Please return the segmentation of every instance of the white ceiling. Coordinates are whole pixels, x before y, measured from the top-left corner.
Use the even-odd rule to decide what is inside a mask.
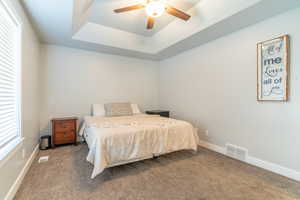
[[[205,43],[275,15],[296,7],[300,6],[300,0],[207,0],[168,0],[171,5],[187,12],[192,16],[190,20],[186,22],[165,14],[157,19],[154,29],[149,32],[146,28],[146,16],[143,10],[117,14],[113,13],[113,9],[135,4],[144,0],[35,0],[22,0],[23,4],[31,18],[33,23],[37,30],[42,41],[51,44],[55,44],[107,53],[148,59],[159,60],[175,55],[186,50]]]

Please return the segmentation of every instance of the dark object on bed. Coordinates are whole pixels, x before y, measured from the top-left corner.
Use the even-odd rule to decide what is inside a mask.
[[[161,117],[165,117],[169,118],[169,114],[170,112],[169,111],[161,110],[149,110],[151,111],[146,111],[146,114],[155,115],[160,115]]]

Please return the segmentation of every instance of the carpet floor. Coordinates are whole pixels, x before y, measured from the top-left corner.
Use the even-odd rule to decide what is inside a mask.
[[[107,169],[101,174],[94,179],[90,179],[92,169],[92,165],[85,161],[88,150],[86,144],[75,146],[69,146],[59,147],[53,150],[41,151],[28,172],[14,200],[293,200],[300,199],[300,183],[264,170],[249,165],[208,150],[201,147],[196,154],[188,151],[176,152],[153,159],[146,160]],[[38,163],[38,158],[45,155],[50,155],[49,161],[45,163]]]

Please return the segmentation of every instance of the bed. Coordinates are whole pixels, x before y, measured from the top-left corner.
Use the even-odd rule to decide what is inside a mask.
[[[184,121],[161,117],[157,115],[136,114],[129,116],[112,117],[94,116],[88,116],[84,117],[84,122],[79,134],[84,137],[87,143],[89,150],[86,160],[94,165],[93,171],[91,177],[93,179],[102,172],[106,168],[150,158],[175,151],[184,150],[197,150],[198,137],[194,130],[194,127],[189,123]]]

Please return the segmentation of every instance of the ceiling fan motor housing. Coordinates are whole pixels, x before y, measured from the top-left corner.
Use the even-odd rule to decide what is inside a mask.
[[[162,15],[165,11],[166,7],[165,8],[165,4],[160,1],[152,1],[147,4],[145,9],[148,16],[154,17],[158,17]]]

